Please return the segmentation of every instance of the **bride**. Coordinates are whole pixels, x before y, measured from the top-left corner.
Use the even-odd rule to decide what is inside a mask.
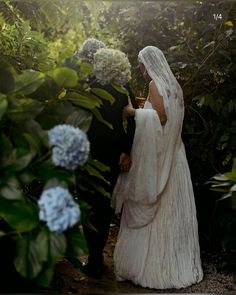
[[[195,203],[190,173],[186,157],[184,145],[181,139],[181,135],[184,112],[184,104],[182,90],[171,70],[161,50],[152,46],[148,46],[139,52],[138,58],[144,77],[148,75],[152,79],[149,85],[149,94],[144,109],[134,109],[130,103],[123,112],[128,116],[135,116],[136,124],[136,130],[131,155],[132,164],[129,172],[122,172],[119,177],[113,195],[112,204],[118,214],[122,209],[121,223],[114,255],[115,274],[118,281],[129,280],[144,287],[160,289],[171,288],[182,288],[201,281],[203,277],[201,265]]]

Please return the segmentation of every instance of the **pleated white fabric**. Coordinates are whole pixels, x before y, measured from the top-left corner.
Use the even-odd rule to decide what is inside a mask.
[[[149,102],[145,102],[145,110],[136,110],[136,128],[133,146],[131,153],[132,161],[132,166],[129,172],[120,174],[113,195],[112,204],[118,213],[122,210],[121,223],[117,242],[114,253],[115,274],[118,280],[129,280],[141,286],[158,289],[173,288],[183,288],[198,282],[202,280],[203,276],[201,265],[195,203],[190,173],[186,157],[184,145],[181,139],[181,133],[183,114],[181,105],[177,100],[170,105],[173,111],[170,115],[179,114],[179,118],[168,122],[174,123],[168,128],[161,126],[158,115]]]

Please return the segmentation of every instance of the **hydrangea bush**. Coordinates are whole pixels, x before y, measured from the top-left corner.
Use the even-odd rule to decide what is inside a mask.
[[[131,78],[131,66],[129,61],[127,57],[124,53],[119,50],[103,48],[98,50],[94,55],[94,74],[99,82],[102,84],[115,84],[121,86],[125,85]]]
[[[92,90],[87,90],[86,78],[92,73],[85,68],[81,67],[78,72],[71,67],[62,64],[48,72],[25,70],[19,73],[4,58],[0,58],[0,76],[5,78],[0,83],[0,144],[1,148],[0,161],[0,240],[0,261],[6,261],[1,278],[4,283],[9,277],[14,282],[13,274],[19,274],[17,281],[21,277],[32,281],[38,285],[48,287],[53,277],[53,270],[56,263],[64,256],[72,260],[77,258],[80,253],[86,253],[86,244],[80,228],[77,224],[83,224],[87,222],[89,214],[86,204],[81,201],[79,192],[98,191],[106,193],[102,187],[96,186],[92,187],[87,178],[89,173],[103,180],[101,171],[105,171],[105,166],[89,157],[90,145],[86,134],[92,121],[93,112],[103,121],[98,108],[103,103],[101,99],[92,95]],[[8,251],[9,245],[13,245],[16,251]],[[9,268],[9,272],[4,270]]]

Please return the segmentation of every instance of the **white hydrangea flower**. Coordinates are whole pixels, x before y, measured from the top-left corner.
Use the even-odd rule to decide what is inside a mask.
[[[88,159],[90,148],[90,144],[87,138],[87,134],[81,130],[70,125],[65,124],[61,124],[56,126],[48,131],[49,140],[49,144],[53,147],[52,152],[52,160],[55,165],[63,167],[70,170],[75,170],[79,166],[83,165]]]
[[[131,78],[131,66],[129,61],[127,57],[124,53],[119,50],[103,48],[98,50],[94,55],[94,74],[99,82],[102,84],[108,84],[113,83],[122,86],[126,84]]]
[[[93,63],[94,55],[98,49],[105,48],[106,46],[103,42],[98,40],[94,38],[88,38],[83,44],[81,48],[81,49],[76,52],[75,51],[75,56],[79,57],[80,58],[84,61],[86,62]]]
[[[79,205],[74,201],[71,195],[67,189],[58,186],[56,187],[50,188],[43,191],[38,201],[38,205],[40,210],[39,215],[40,220],[45,221],[47,225],[52,232],[58,232],[60,233],[75,225],[80,219],[81,213]]]

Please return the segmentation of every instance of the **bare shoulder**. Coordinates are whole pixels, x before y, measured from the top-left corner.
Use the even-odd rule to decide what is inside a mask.
[[[150,81],[149,86],[149,90],[151,95],[154,96],[152,95],[157,96],[161,96],[158,91],[157,87],[154,81],[152,81],[154,80]]]

